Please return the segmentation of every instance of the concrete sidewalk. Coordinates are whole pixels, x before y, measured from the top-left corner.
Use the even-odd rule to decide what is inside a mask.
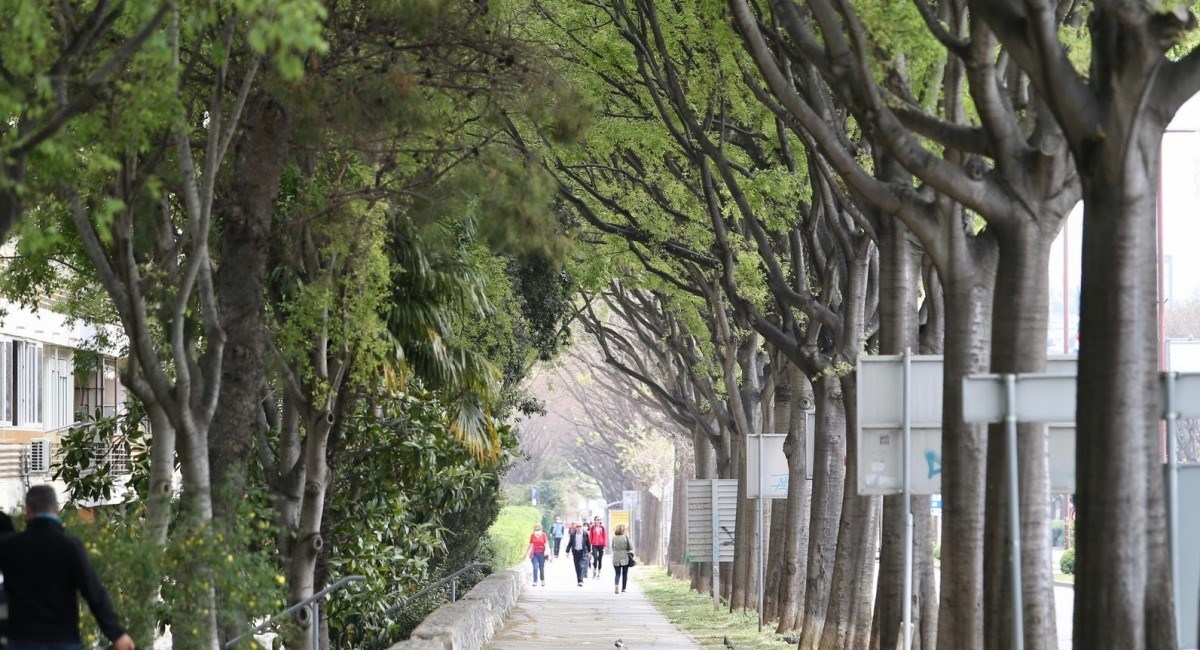
[[[504,628],[496,634],[487,648],[499,650],[521,650],[531,648],[569,648],[583,646],[612,649],[619,638],[628,650],[650,648],[689,650],[701,648],[697,643],[673,625],[647,600],[637,584],[638,568],[631,571],[627,592],[613,594],[614,572],[607,554],[604,559],[604,568],[599,579],[586,578],[583,587],[578,587],[569,554],[564,552],[560,558],[547,564],[547,586],[530,586],[531,566],[525,562],[526,580],[524,589]]]

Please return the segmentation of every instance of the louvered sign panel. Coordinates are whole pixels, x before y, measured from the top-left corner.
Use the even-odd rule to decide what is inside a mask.
[[[713,531],[715,522],[720,561],[732,561],[734,548],[734,529],[737,507],[737,481],[733,479],[694,479],[688,481],[687,492],[687,562],[711,562],[713,554]],[[713,503],[714,483],[717,497],[716,517],[714,523]]]

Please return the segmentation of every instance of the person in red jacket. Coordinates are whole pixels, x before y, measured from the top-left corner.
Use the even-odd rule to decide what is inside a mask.
[[[545,571],[546,551],[548,540],[548,536],[543,532],[540,524],[534,524],[534,530],[530,537],[527,555],[532,561],[533,569],[533,586],[537,586],[540,574],[542,587],[546,587],[545,576]]]
[[[596,516],[588,532],[589,540],[591,547],[593,559],[593,578],[598,579],[600,575],[600,571],[602,567],[602,561],[608,540],[607,536],[607,532],[599,516]]]

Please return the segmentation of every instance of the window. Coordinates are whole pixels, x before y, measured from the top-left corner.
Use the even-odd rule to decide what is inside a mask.
[[[56,430],[74,423],[73,402],[73,391],[74,369],[70,350],[62,348],[56,348],[47,352],[45,361],[47,382],[45,386],[47,407],[46,414],[48,430]]]
[[[14,343],[10,340],[0,340],[0,425],[12,426],[13,419],[14,364],[12,354]]]
[[[42,422],[41,406],[42,350],[41,346],[35,343],[23,341],[14,341],[13,348],[15,383],[15,392],[14,401],[16,409],[14,424],[18,426],[36,425]]]

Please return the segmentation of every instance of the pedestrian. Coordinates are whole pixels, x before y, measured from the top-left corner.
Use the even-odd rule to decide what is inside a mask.
[[[530,537],[530,544],[526,555],[532,560],[533,568],[533,586],[537,586],[539,579],[539,574],[541,577],[541,586],[546,587],[545,576],[546,551],[548,542],[548,538],[545,532],[543,532],[541,524],[534,524],[534,529]]]
[[[560,516],[556,516],[555,521],[552,525],[550,531],[550,535],[553,545],[553,558],[557,559],[560,554],[560,545],[565,532],[564,528],[564,524]]]
[[[632,562],[633,552],[631,541],[626,532],[624,524],[619,524],[615,527],[611,542],[612,562],[615,570],[614,593],[623,593],[626,589],[629,569]]]
[[[6,649],[8,609],[8,602],[7,593],[4,584],[2,571],[0,573],[0,650]],[[15,532],[15,527],[11,518],[7,513],[0,511],[0,541]]]
[[[590,555],[591,548],[588,536],[582,524],[576,524],[572,522],[567,538],[567,549],[572,555],[578,586],[582,587],[587,573],[587,565]]]
[[[592,549],[593,571],[593,578],[599,579],[601,571],[603,558],[608,542],[607,532],[599,516],[596,516],[588,532],[589,540]]]
[[[78,650],[82,649],[77,594],[82,594],[98,624],[114,650],[135,650],[135,644],[122,626],[105,589],[100,582],[81,541],[66,533],[58,513],[57,496],[53,487],[39,484],[29,489],[24,503],[27,520],[24,532],[0,539],[0,564],[9,598],[8,650]]]

